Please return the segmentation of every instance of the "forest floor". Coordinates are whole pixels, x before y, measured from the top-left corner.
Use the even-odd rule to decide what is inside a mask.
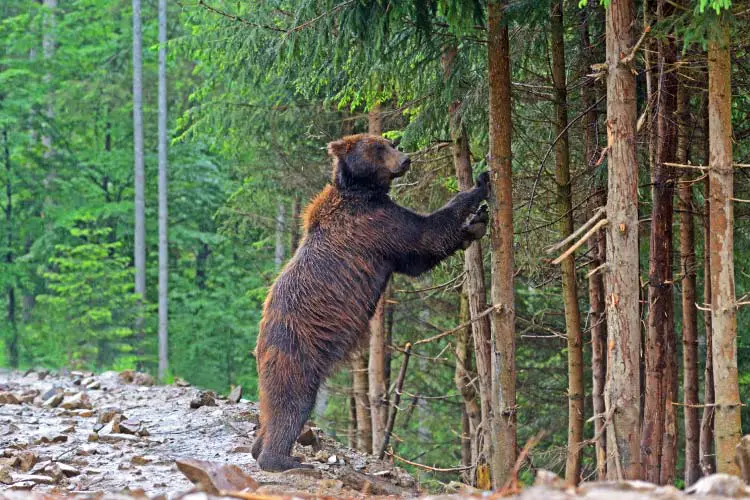
[[[258,419],[258,406],[233,394],[223,398],[186,385],[154,386],[151,376],[132,372],[109,372],[95,376],[87,373],[51,374],[43,370],[24,373],[0,372],[0,499],[48,499],[62,495],[85,499],[131,499],[136,498],[198,500],[221,497],[245,500],[270,500],[276,498],[360,498],[372,495],[414,497],[424,493],[412,476],[388,462],[350,450],[313,427],[303,434],[294,452],[316,468],[272,474],[261,471],[249,453]],[[518,498],[551,500],[580,498],[597,499],[690,498],[672,487],[659,488],[645,483],[588,483],[578,488],[566,488],[555,475],[541,473],[536,486],[516,493]],[[709,493],[715,498],[747,494],[744,485],[733,478],[716,478],[710,487],[697,492]],[[454,491],[450,498],[489,497],[500,496],[469,489]]]

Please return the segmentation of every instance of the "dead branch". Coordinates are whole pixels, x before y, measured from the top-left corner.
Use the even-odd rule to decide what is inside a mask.
[[[574,244],[565,252],[551,263],[555,265],[559,264],[574,252],[578,248],[591,237],[600,229],[608,224],[608,219],[602,219],[595,225],[579,240]]]
[[[495,310],[501,308],[503,304],[498,304],[490,307],[469,320],[451,329],[430,337],[413,342],[414,346],[434,341],[453,334],[459,331],[486,316]]]
[[[413,466],[421,469],[433,472],[459,472],[473,469],[477,465],[455,467],[451,468],[441,468],[433,467],[408,460],[404,458],[397,455],[391,451],[385,453],[390,457],[399,461]]]
[[[404,347],[404,358],[400,369],[394,394],[393,402],[390,406],[384,437],[380,450],[378,452],[378,457],[382,460],[388,446],[393,429],[395,424],[395,420],[399,405],[406,373],[411,352],[412,344],[407,342]]]
[[[602,216],[606,213],[606,207],[599,207],[594,213],[590,219],[582,225],[579,228],[564,239],[556,244],[546,249],[546,254],[550,254],[560,249],[575,239],[592,225]]]

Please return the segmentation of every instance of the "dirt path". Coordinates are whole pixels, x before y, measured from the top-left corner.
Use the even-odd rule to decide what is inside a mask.
[[[193,489],[193,484],[177,469],[176,460],[194,459],[221,464],[234,464],[260,484],[260,493],[288,494],[295,492],[329,496],[358,496],[362,492],[413,496],[416,492],[415,479],[390,464],[359,454],[314,431],[308,434],[315,446],[296,445],[295,453],[316,465],[315,471],[274,474],[261,471],[249,453],[258,416],[256,404],[244,400],[234,403],[224,399],[214,399],[213,404],[191,409],[191,401],[199,398],[200,391],[192,387],[152,386],[152,380],[144,374],[136,374],[134,383],[127,383],[119,373],[111,372],[96,376],[78,373],[61,376],[40,372],[26,373],[0,372],[0,491],[12,489],[84,493],[115,493],[128,490],[150,496],[174,497]],[[126,373],[124,378],[130,380],[134,374]]]

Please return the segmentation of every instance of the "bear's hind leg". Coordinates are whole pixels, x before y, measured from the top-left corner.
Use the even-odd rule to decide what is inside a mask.
[[[303,391],[298,389],[296,397],[292,398],[287,395],[282,396],[276,403],[272,417],[266,419],[267,429],[264,435],[262,450],[257,460],[261,470],[277,472],[295,468],[313,468],[309,465],[301,464],[298,458],[290,456],[293,446],[304,424],[312,411],[317,393],[316,389],[308,387]]]

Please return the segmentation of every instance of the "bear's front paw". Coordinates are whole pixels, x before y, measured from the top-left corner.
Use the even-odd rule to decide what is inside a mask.
[[[467,248],[471,242],[482,238],[486,232],[487,223],[489,222],[489,217],[488,210],[486,205],[482,205],[468,218],[463,227],[464,238],[463,249]]]
[[[490,174],[487,172],[482,172],[477,178],[476,187],[482,194],[482,199],[485,201],[490,194]]]

